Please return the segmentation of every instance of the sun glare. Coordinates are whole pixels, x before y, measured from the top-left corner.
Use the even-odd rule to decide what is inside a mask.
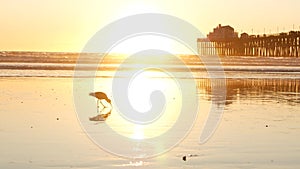
[[[129,54],[133,54],[144,50],[155,49],[164,51],[168,52],[172,54],[191,54],[192,52],[191,50],[179,42],[171,38],[161,35],[151,33],[133,36],[123,41],[115,46],[110,52],[110,53]]]
[[[128,89],[124,94],[128,95],[128,100],[132,107],[139,113],[144,113],[150,111],[154,103],[151,102],[151,94],[156,91],[160,91],[165,97],[165,106],[162,112],[150,123],[142,125],[133,123],[124,117],[123,118],[121,112],[112,113],[112,117],[106,122],[110,127],[118,133],[124,136],[135,139],[143,139],[156,137],[168,131],[176,122],[181,112],[182,100],[182,95],[180,87],[175,78],[170,75],[163,70],[157,69],[160,65],[170,64],[170,59],[171,57],[157,56],[155,51],[161,51],[167,55],[190,54],[194,52],[180,42],[172,37],[166,35],[150,32],[143,33],[132,35],[119,41],[109,52],[111,54],[119,54],[115,56],[122,56],[125,62],[123,63],[124,69],[116,70],[122,72],[122,78],[130,78],[130,83]],[[128,71],[126,66],[130,67],[130,69],[139,70],[139,72],[135,73],[133,77]],[[134,7],[130,6],[130,12],[122,11],[130,15],[134,14]],[[139,10],[143,9],[143,5],[140,3]],[[146,13],[148,9],[141,12]],[[114,111],[123,111],[115,109]],[[140,13],[137,10],[136,13]],[[115,104],[113,107],[117,107]]]
[[[156,90],[161,91],[165,91],[168,87],[166,82],[157,77],[165,76],[165,74],[157,71],[152,70],[150,71],[141,71],[143,72],[137,74],[133,79],[130,85],[128,93],[129,93],[129,100],[136,110],[140,112],[147,112],[151,107],[152,106],[150,102],[149,103],[151,92],[152,92]]]
[[[128,16],[136,14],[147,13],[160,13],[161,11],[158,7],[157,5],[153,5],[149,3],[143,2],[138,2],[134,3],[131,3],[126,6],[122,7],[119,12],[120,17]]]
[[[128,98],[132,107],[140,113],[144,113],[151,109],[150,95],[154,91],[161,91],[165,97],[165,107],[160,116],[153,122],[149,124],[145,125],[140,125],[130,122],[125,119],[118,113],[114,113],[112,119],[107,122],[114,130],[122,135],[135,139],[139,139],[152,138],[160,135],[166,132],[170,128],[171,128],[179,117],[182,103],[181,93],[180,88],[174,79],[169,75],[163,71],[157,70],[148,69],[140,72],[131,79],[132,80],[129,86],[128,93]]]

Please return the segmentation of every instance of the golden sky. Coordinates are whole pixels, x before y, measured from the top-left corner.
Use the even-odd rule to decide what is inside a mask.
[[[255,34],[272,33],[293,30],[300,30],[300,18],[299,14],[300,4],[300,0],[196,0],[143,0],[59,0],[1,0],[0,5],[0,50],[52,51],[65,51],[80,52],[83,47],[92,35],[104,26],[122,17],[140,13],[152,12],[172,15],[185,20],[197,27],[201,31],[206,34],[220,23],[224,25],[230,25],[240,33],[241,31]]]

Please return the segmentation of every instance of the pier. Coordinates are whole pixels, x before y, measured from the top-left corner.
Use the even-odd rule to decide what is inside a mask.
[[[220,25],[208,34],[207,38],[198,38],[197,40],[198,50],[199,54],[203,56],[205,55],[234,56],[252,56],[275,57],[299,57],[300,47],[300,31],[291,31],[287,33],[274,34],[268,35],[249,35],[246,33],[242,33],[240,37],[237,36],[237,34],[232,27],[228,26],[222,26]]]

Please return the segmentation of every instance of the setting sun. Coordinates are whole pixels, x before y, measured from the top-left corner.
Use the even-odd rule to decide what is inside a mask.
[[[167,35],[162,35],[150,33],[146,33],[144,34],[138,34],[127,38],[122,41],[113,48],[110,52],[111,53],[112,53],[133,54],[144,50],[155,49],[159,50],[166,51],[172,54],[180,54],[187,53],[192,54],[193,52],[188,49],[188,48],[178,41],[177,41],[170,37],[165,36]]]

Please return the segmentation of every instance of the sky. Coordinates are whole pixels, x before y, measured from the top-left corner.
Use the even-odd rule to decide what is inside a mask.
[[[230,25],[239,33],[244,32],[256,34],[284,32],[292,30],[300,30],[300,18],[299,14],[300,4],[300,0],[196,0],[113,0],[29,0],[1,0],[0,5],[0,51],[42,51],[65,52],[80,52],[89,39],[99,30],[106,25],[123,17],[141,13],[161,13],[175,16],[188,22],[195,26],[205,35],[219,24],[226,25]]]

